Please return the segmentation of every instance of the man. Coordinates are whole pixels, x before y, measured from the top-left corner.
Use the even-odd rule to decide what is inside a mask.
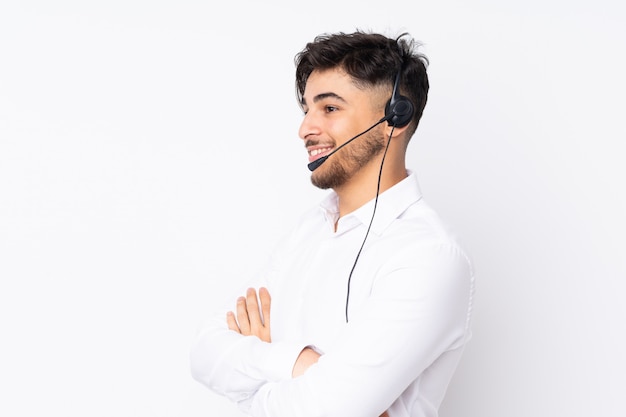
[[[435,212],[423,200],[414,173],[405,167],[406,149],[423,113],[429,87],[425,57],[416,51],[418,45],[405,34],[395,39],[359,31],[319,36],[296,56],[296,87],[305,117],[298,132],[308,152],[312,184],[331,191],[320,206],[305,214],[296,228],[277,248],[268,269],[236,302],[235,311],[214,318],[201,330],[191,353],[192,374],[200,383],[238,403],[241,409],[253,416],[315,416],[366,417],[435,416],[470,334],[469,328],[474,280],[469,260]]]

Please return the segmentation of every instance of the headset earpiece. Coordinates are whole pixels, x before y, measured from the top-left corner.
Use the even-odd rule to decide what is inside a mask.
[[[399,127],[406,126],[412,119],[414,108],[411,102],[407,97],[400,95],[398,91],[401,72],[401,70],[399,70],[396,76],[391,97],[385,108],[385,118],[390,126]]]

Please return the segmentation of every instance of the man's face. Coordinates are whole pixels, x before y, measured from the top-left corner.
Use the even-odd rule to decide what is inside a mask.
[[[309,156],[310,163],[328,154],[347,141],[368,128],[383,116],[380,94],[375,94],[374,90],[357,88],[350,77],[341,70],[334,69],[321,72],[314,70],[308,78],[303,97],[303,107],[305,116],[299,130],[299,135],[303,140]],[[336,189],[347,183],[357,171],[368,163],[383,150],[385,142],[381,127],[377,127],[346,146],[333,155],[312,173],[311,180],[314,185],[323,189],[331,188]]]

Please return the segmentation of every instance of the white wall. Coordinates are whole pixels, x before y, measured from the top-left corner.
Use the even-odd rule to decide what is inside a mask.
[[[625,112],[624,7],[620,2],[524,1],[515,5],[496,1],[292,2],[120,1],[97,2],[4,1],[0,7],[0,401],[0,415],[116,416],[121,417],[239,416],[234,406],[193,381],[188,370],[188,350],[195,328],[208,308],[255,269],[286,224],[323,194],[309,185],[306,157],[296,132],[301,118],[293,92],[293,55],[319,32],[373,28],[393,35],[404,29],[423,41],[430,60],[431,93],[424,118],[411,149],[410,164],[419,174],[425,196],[459,232],[476,263],[478,285],[473,336],[441,411],[441,417],[624,416],[626,307],[622,297],[626,289],[624,166]]]

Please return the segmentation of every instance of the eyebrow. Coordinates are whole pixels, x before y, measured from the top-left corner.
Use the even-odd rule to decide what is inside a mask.
[[[318,102],[327,98],[334,98],[339,100],[345,103],[346,101],[340,96],[335,93],[331,92],[326,92],[328,93],[321,93],[313,97],[313,103],[314,103]],[[304,97],[302,97],[301,101],[301,105],[306,106],[306,101]]]

